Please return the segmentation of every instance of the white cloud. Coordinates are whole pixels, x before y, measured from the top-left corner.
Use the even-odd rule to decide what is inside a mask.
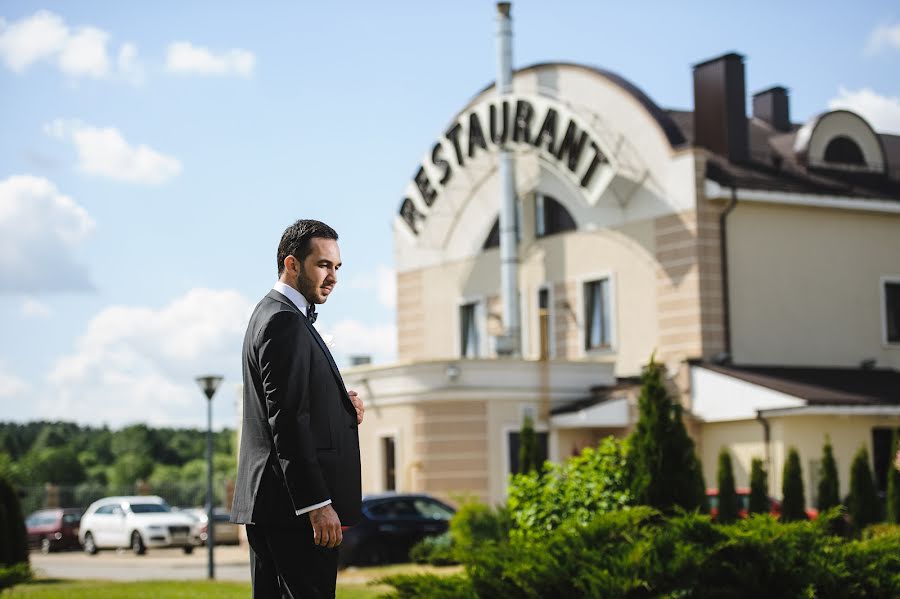
[[[49,318],[54,313],[48,305],[33,298],[27,298],[22,305],[22,315],[29,318],[38,318],[42,319]]]
[[[84,291],[92,288],[86,268],[74,261],[73,255],[78,246],[94,229],[94,222],[85,210],[70,198],[59,192],[53,183],[43,178],[22,174],[0,181],[0,292],[35,293],[54,291]]]
[[[0,398],[7,399],[17,399],[23,397],[30,389],[30,385],[21,379],[7,372],[4,364],[0,361]]]
[[[136,45],[130,42],[121,45],[117,61],[118,70],[122,77],[134,86],[139,86],[143,85],[146,79],[144,67],[138,60],[138,53]]]
[[[348,366],[349,355],[370,355],[374,362],[392,361],[396,356],[397,339],[396,328],[393,324],[381,324],[371,325],[352,319],[346,319],[337,322],[333,327],[326,325],[321,327],[323,339],[330,336],[329,345],[339,367]]]
[[[62,19],[56,14],[42,10],[27,18],[8,24],[0,20],[0,55],[9,68],[18,73],[23,71],[36,62],[53,57],[65,48],[69,35],[69,31]]]
[[[79,26],[73,31],[58,14],[42,10],[9,24],[0,19],[0,58],[13,72],[22,73],[36,63],[43,61],[54,64],[65,74],[73,78],[86,77],[97,79],[107,79],[115,70],[107,48],[111,37],[108,32],[90,25]],[[121,44],[116,64],[118,75],[135,86],[144,82],[144,69],[137,61],[137,47],[132,43]]]
[[[365,290],[374,290],[376,298],[383,307],[390,309],[395,309],[396,305],[396,272],[391,268],[382,264],[378,264],[375,269],[375,273],[365,273],[357,276],[348,282],[347,286],[352,289]]]
[[[876,131],[900,134],[900,98],[880,95],[867,87],[856,91],[849,90],[841,86],[837,96],[829,101],[828,105],[831,110],[840,109],[847,109],[857,113],[867,120]]]
[[[93,318],[79,341],[75,352],[58,360],[48,378],[53,391],[38,403],[39,416],[95,422],[102,421],[115,426],[137,421],[155,424],[185,425],[196,424],[202,395],[193,378],[214,371],[234,379],[240,376],[240,358],[242,342],[252,303],[236,291],[224,290],[194,289],[160,309],[132,306],[111,306]]]
[[[69,37],[59,56],[59,65],[61,70],[68,75],[75,77],[84,76],[95,78],[104,78],[109,74],[110,62],[106,47],[110,34],[93,27],[82,27],[74,34]]]
[[[76,146],[79,162],[79,169],[86,173],[132,183],[147,184],[161,184],[178,175],[182,169],[181,163],[173,157],[165,155],[145,145],[131,146],[118,130],[112,127],[98,128],[75,121],[58,119],[45,125],[44,129],[47,134],[60,139],[72,141]]]
[[[886,49],[900,50],[900,23],[896,24],[883,24],[876,27],[870,35],[867,44],[865,52],[869,55],[874,55]]]
[[[224,76],[235,75],[247,78],[252,76],[255,66],[255,57],[253,53],[242,49],[231,49],[216,55],[208,49],[203,47],[195,46],[189,42],[180,41],[171,43],[168,47],[167,53],[166,68],[169,72],[180,74],[193,74],[215,76]]]

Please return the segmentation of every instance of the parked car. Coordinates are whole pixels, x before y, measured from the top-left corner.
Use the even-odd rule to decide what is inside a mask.
[[[234,523],[230,522],[230,512],[223,508],[214,508],[214,539],[216,544],[239,544],[240,540],[239,533],[239,525]],[[193,542],[198,545],[205,545],[208,537],[208,516],[205,508],[188,508],[180,511],[191,516],[195,521],[192,533]]]
[[[736,493],[738,504],[738,514],[739,518],[746,518],[749,511],[749,506],[750,488],[736,488]],[[706,493],[712,519],[716,520],[718,513],[718,489],[712,488],[706,490]],[[779,519],[781,513],[781,502],[775,498],[769,497],[769,514]],[[811,520],[817,518],[818,514],[817,510],[810,508],[806,509],[807,518]]]
[[[149,547],[181,547],[186,554],[190,554],[194,548],[191,532],[194,521],[189,515],[173,511],[162,498],[155,496],[105,497],[91,504],[82,517],[79,538],[86,553],[93,555],[101,549],[130,547],[136,555],[143,555]]]
[[[339,562],[341,566],[356,565],[374,565],[386,563],[408,561],[411,547],[425,537],[439,535],[447,531],[455,509],[431,496],[423,494],[390,494],[365,496],[362,501],[362,518],[358,524],[345,530],[339,550]]]
[[[34,548],[38,548],[44,553],[66,549],[81,549],[78,536],[81,517],[83,510],[79,508],[52,508],[34,512],[26,520],[27,534],[29,545]]]

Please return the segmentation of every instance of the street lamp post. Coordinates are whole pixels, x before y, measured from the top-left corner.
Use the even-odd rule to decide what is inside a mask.
[[[215,579],[213,554],[214,550],[214,500],[212,484],[213,460],[212,419],[212,398],[224,377],[216,375],[197,377],[197,381],[208,400],[207,455],[207,499],[206,503],[207,519],[207,531],[208,579]]]

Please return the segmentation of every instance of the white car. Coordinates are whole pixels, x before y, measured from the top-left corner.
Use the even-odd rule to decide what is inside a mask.
[[[125,496],[103,498],[92,503],[82,517],[79,533],[79,540],[87,553],[93,555],[101,549],[130,547],[135,554],[143,555],[148,547],[181,547],[186,554],[190,554],[194,547],[191,533],[194,521],[189,515],[173,511],[164,500],[157,496]]]

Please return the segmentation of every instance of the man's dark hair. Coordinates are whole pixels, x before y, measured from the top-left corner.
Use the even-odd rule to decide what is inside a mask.
[[[292,255],[302,263],[310,251],[310,240],[315,237],[338,240],[338,235],[336,231],[326,224],[316,220],[301,219],[289,226],[284,232],[278,247],[277,258],[277,264],[279,277],[284,271],[284,261],[287,256]]]

